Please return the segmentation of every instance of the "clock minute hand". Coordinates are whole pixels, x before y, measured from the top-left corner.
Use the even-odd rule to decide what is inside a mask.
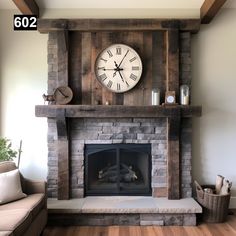
[[[118,66],[118,69],[120,67],[124,59],[127,55],[129,51],[128,49],[126,53],[124,56]]]
[[[119,69],[118,72],[122,80],[123,83],[124,81],[124,79]]]

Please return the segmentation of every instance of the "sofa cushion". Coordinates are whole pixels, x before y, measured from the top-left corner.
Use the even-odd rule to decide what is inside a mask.
[[[0,231],[0,236],[12,236],[13,235],[12,231]]]
[[[25,195],[22,191],[20,177],[19,170],[17,169],[11,171],[3,173],[0,174],[0,190],[1,188],[0,195],[0,205],[2,204],[26,197],[26,193]]]
[[[29,195],[25,198],[9,203],[5,204],[0,206],[0,211],[4,210],[23,209],[29,211],[32,215],[33,219],[37,215],[44,206],[46,201],[45,196],[45,194],[38,193],[40,194],[33,194]]]
[[[0,220],[0,231],[13,231],[13,235],[20,235],[27,230],[27,229],[30,225],[32,221],[32,216],[30,215],[28,210],[22,209],[16,209],[14,210],[1,210],[0,213],[0,219],[4,219],[5,220]]]

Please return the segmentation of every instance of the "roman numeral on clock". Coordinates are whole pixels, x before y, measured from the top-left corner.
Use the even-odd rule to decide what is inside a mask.
[[[100,60],[104,61],[106,64],[107,60],[101,57]]]
[[[136,57],[134,57],[128,61],[132,62],[136,60]]]
[[[132,70],[139,70],[139,66],[132,66]]]
[[[109,56],[109,58],[113,57],[113,55],[111,51],[109,49],[107,52]]]
[[[107,79],[107,75],[104,73],[98,76],[98,77],[101,81],[105,81]]]
[[[121,55],[121,48],[116,48],[116,53],[117,55]]]
[[[111,88],[113,83],[110,79],[107,85],[108,88]]]
[[[117,90],[118,92],[121,88],[120,84],[118,82],[117,84]]]
[[[136,81],[137,77],[136,75],[132,74],[131,74],[129,78],[135,81]]]

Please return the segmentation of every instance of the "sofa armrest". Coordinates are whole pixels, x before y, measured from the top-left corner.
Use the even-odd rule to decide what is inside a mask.
[[[25,178],[24,179],[24,192],[27,194],[41,193],[45,193],[46,195],[46,189],[47,185],[45,181],[36,181]]]

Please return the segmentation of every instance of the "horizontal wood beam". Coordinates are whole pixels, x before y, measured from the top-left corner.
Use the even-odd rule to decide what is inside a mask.
[[[52,118],[57,116],[58,109],[65,113],[65,117],[74,118],[76,117],[81,118],[95,118],[93,117],[102,118],[146,118],[169,117],[175,117],[176,108],[179,108],[181,117],[201,116],[202,109],[201,106],[135,106],[113,105],[107,105],[109,106],[103,105],[37,105],[35,108],[35,113],[36,117],[50,117]]]
[[[203,24],[207,24],[211,22],[211,21],[215,16],[221,8],[223,5],[227,0],[205,0],[202,5],[200,11],[201,19],[201,23]]]
[[[17,7],[21,12],[22,13],[26,15],[37,15],[39,18],[39,8],[36,2],[34,1],[36,0],[13,0],[13,1]]]
[[[51,31],[65,30],[74,31],[92,32],[99,31],[125,31],[123,30],[132,31],[155,30],[162,30],[177,29],[181,31],[185,31],[196,32],[200,29],[200,20],[196,19],[70,19],[38,19],[38,31],[41,33],[47,33]]]

